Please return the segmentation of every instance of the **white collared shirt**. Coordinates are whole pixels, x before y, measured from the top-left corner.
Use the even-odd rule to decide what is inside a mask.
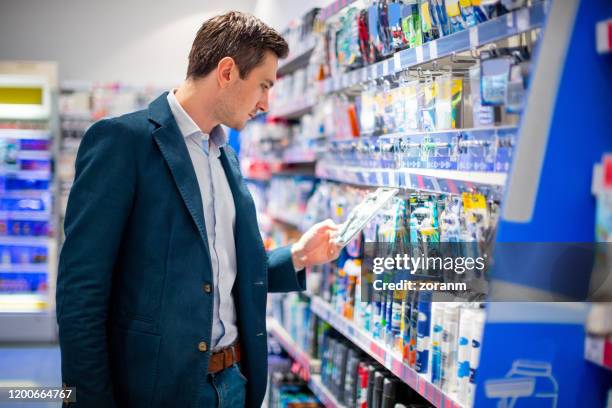
[[[203,133],[179,103],[174,94],[174,89],[168,93],[167,100],[180,131],[184,138],[196,175],[202,200],[205,223],[211,258],[214,294],[213,311],[212,346],[214,350],[229,346],[237,339],[236,312],[232,291],[237,271],[236,253],[234,236],[235,224],[235,206],[231,190],[220,160],[220,148],[226,144],[228,138],[220,125],[213,128],[210,135]]]

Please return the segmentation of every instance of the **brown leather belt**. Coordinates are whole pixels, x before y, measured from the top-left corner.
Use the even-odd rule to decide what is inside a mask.
[[[240,361],[241,357],[241,353],[240,346],[237,341],[235,344],[214,352],[212,353],[210,358],[208,372],[211,373],[217,373],[227,368]]]

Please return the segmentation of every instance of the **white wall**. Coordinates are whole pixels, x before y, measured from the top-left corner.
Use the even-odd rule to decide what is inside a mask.
[[[188,53],[195,34],[204,19],[225,10],[234,9],[253,13],[254,2],[247,0],[181,0],[169,1],[131,0],[0,0],[0,60],[49,60],[58,62],[60,80],[115,81],[133,85],[153,84],[159,86],[167,86],[179,83],[185,76]]]
[[[254,9],[253,13],[265,22],[275,28],[281,30],[285,28],[289,20],[301,17],[310,10],[315,7],[324,7],[331,3],[331,0],[257,0]]]
[[[120,82],[131,85],[152,85],[164,87],[175,85],[183,79],[186,71],[188,53],[195,34],[204,19],[225,10],[234,9],[253,13],[267,23],[279,30],[285,28],[290,19],[300,17],[313,7],[327,5],[331,0],[176,0],[172,2],[167,1],[135,0],[0,0],[0,60],[46,60],[59,62],[59,81],[83,81]]]

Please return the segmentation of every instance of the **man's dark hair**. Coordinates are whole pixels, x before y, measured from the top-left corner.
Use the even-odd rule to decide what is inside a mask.
[[[231,11],[212,18],[204,22],[200,28],[194,40],[189,56],[187,78],[197,79],[207,75],[216,67],[221,59],[225,57],[233,58],[239,70],[240,78],[245,79],[251,71],[263,61],[266,51],[271,51],[279,58],[285,58],[289,52],[288,44],[279,33],[252,15],[235,11]]]

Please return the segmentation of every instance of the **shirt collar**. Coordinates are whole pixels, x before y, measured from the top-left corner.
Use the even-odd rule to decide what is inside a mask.
[[[186,138],[196,134],[200,134],[203,140],[208,140],[209,135],[204,133],[182,107],[175,96],[176,89],[172,89],[167,95],[167,99],[171,110],[176,122],[183,137]],[[227,142],[227,136],[221,125],[216,125],[211,131],[210,138],[217,147],[223,147]]]

